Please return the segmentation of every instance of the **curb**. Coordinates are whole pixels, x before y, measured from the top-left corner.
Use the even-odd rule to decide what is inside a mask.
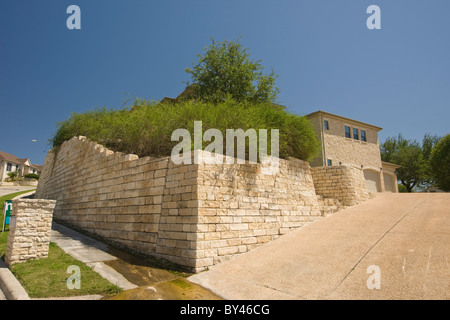
[[[7,300],[30,300],[30,298],[25,290],[6,265],[4,261],[0,258],[0,287],[4,294]]]

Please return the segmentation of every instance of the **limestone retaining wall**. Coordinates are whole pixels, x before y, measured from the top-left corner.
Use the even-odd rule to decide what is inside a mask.
[[[261,164],[174,164],[169,157],[160,158],[140,157],[114,152],[83,137],[75,137],[60,146],[58,151],[50,151],[47,156],[36,193],[36,198],[53,199],[58,201],[54,213],[55,218],[62,220],[88,231],[146,254],[164,258],[193,270],[198,271],[235,256],[321,217],[309,163],[297,159],[280,160],[278,170],[271,175],[263,174]],[[212,155],[202,151],[196,151],[207,157]],[[351,179],[351,171],[342,170]]]
[[[312,175],[314,183],[314,187],[317,195],[321,195],[325,198],[333,198],[339,200],[340,203],[345,206],[352,206],[367,200],[369,198],[369,194],[367,190],[363,172],[361,169],[349,166],[327,166],[325,167],[315,167],[311,168]]]
[[[291,160],[280,160],[278,172],[270,175],[261,174],[261,164],[255,165],[247,164],[243,165],[233,164],[211,165],[203,164],[198,167],[198,196],[199,200],[196,249],[199,263],[206,265],[215,264],[231,258],[236,254],[246,252],[259,245],[272,240],[289,231],[321,218],[310,170],[309,163],[295,159]]]
[[[168,157],[162,158],[139,157],[129,154],[116,153],[83,137],[74,137],[62,145],[57,152],[51,151],[47,154],[35,198],[54,199],[59,202],[54,211],[54,217],[79,227],[85,230],[147,254],[166,257],[174,262],[187,266],[195,265],[194,247],[187,244],[192,237],[186,228],[196,224],[196,192],[195,165],[176,166],[170,162]]]

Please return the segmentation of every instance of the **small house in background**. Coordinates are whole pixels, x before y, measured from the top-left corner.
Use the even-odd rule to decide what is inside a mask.
[[[311,166],[329,166],[350,165],[359,168],[363,170],[368,192],[398,192],[398,188],[397,177],[395,171],[399,166],[394,164],[382,161],[381,158],[378,133],[383,128],[369,124],[322,111],[316,111],[306,116],[312,123],[318,138],[321,143],[321,149],[319,155],[311,161]]]
[[[8,173],[13,172],[17,172],[18,176],[20,177],[30,173],[32,173],[40,175],[42,169],[42,165],[32,164],[30,159],[24,158],[19,158],[11,154],[7,153],[3,151],[0,151],[0,186],[8,177],[9,179]]]

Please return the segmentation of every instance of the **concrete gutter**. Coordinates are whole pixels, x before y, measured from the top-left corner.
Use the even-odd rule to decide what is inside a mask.
[[[4,261],[0,258],[0,287],[4,294],[7,300],[30,300],[30,298],[25,290],[6,265]]]

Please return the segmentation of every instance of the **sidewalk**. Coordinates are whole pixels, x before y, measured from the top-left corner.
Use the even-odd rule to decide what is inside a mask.
[[[52,228],[51,241],[56,243],[59,247],[76,259],[91,267],[103,277],[122,288],[123,292],[111,298],[117,300],[169,300],[202,299],[207,300],[222,299],[210,291],[185,279],[185,275],[154,267],[141,259],[123,251],[119,250],[55,222],[53,222]],[[0,264],[0,286],[8,300],[30,299],[26,293],[3,262],[3,268]],[[109,298],[97,295],[89,296],[65,297],[55,297],[35,300],[96,300]],[[14,292],[20,291],[20,295],[9,293]]]
[[[36,189],[36,186],[0,186],[0,197],[6,195],[18,192],[22,192],[23,191]],[[34,194],[34,191],[33,192]]]

